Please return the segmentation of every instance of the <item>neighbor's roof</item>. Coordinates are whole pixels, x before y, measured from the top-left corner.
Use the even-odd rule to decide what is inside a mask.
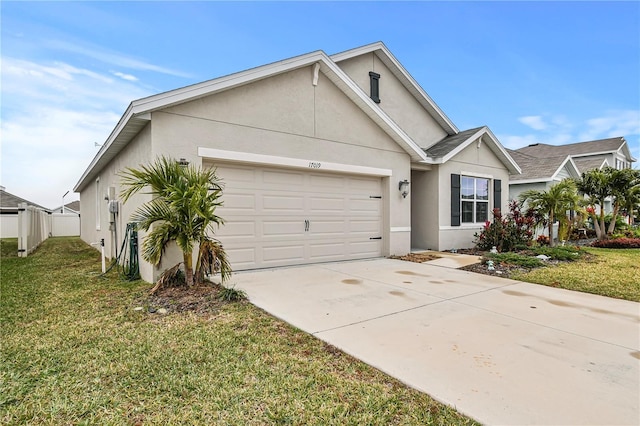
[[[581,158],[574,158],[574,161],[577,167],[580,174],[589,170],[600,169],[608,164],[607,160],[602,158],[595,158],[583,157]]]
[[[5,209],[14,210],[18,210],[19,204],[23,203],[45,210],[49,211],[49,209],[27,200],[23,198],[10,193],[3,189],[0,189],[0,208]]]
[[[433,160],[434,163],[443,163],[449,160],[472,143],[480,140],[486,143],[493,152],[502,162],[507,168],[511,174],[519,174],[521,170],[518,164],[500,143],[487,126],[484,126],[463,131],[455,135],[451,135],[444,138],[435,144],[425,150],[426,155]]]
[[[516,150],[507,150],[522,169],[522,174],[510,177],[512,181],[537,181],[541,182],[554,180],[562,168],[566,166],[574,177],[578,177],[579,173],[578,169],[572,159],[570,155],[561,156],[538,158],[525,154]]]
[[[539,158],[556,157],[565,157],[568,155],[575,157],[603,154],[615,152],[619,150],[623,150],[625,155],[632,161],[637,161],[631,155],[626,140],[622,137],[615,137],[613,138],[605,139],[561,145],[552,145],[541,143],[534,144],[518,149],[518,152]]]

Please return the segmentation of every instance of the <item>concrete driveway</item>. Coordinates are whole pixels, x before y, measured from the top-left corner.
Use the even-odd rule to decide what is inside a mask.
[[[485,424],[539,425],[640,424],[640,305],[636,303],[476,274],[427,263],[421,264],[388,259],[377,259],[240,273],[234,277],[237,287],[245,290],[255,305],[449,405]]]

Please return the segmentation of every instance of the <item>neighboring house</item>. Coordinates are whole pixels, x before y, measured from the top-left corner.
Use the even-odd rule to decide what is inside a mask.
[[[115,232],[121,237],[132,212],[142,203],[151,199],[149,194],[138,194],[123,206],[117,202],[121,188],[119,173],[128,167],[138,167],[163,155],[204,167],[217,167],[217,174],[224,180],[223,206],[217,211],[226,224],[215,232],[230,256],[234,270],[238,270],[405,254],[413,248],[443,250],[473,246],[473,235],[481,229],[494,207],[506,209],[509,175],[520,173],[520,168],[486,126],[460,132],[382,42],[376,43],[330,56],[318,51],[138,100],[132,102],[73,190],[79,192],[82,217],[81,237],[90,244],[103,238],[113,254]],[[141,277],[152,282],[162,270],[180,261],[176,248],[170,248],[158,269],[141,261]]]
[[[63,206],[59,206],[51,210],[56,213],[72,214],[78,215],[80,215],[80,202],[81,201],[78,200],[71,202],[64,205],[64,209],[63,210]]]
[[[621,137],[562,145],[551,145],[540,143],[533,144],[516,150],[509,150],[510,155],[516,160],[522,170],[521,174],[511,176],[509,187],[509,199],[517,199],[520,193],[528,189],[548,190],[549,187],[567,177],[580,178],[581,174],[591,169],[601,169],[607,166],[614,167],[618,169],[631,168],[636,159],[632,156],[626,140],[622,137]]]
[[[24,203],[50,213],[51,211],[46,208],[23,198],[7,192],[3,186],[0,186],[0,238],[18,238],[18,213],[19,205]]]

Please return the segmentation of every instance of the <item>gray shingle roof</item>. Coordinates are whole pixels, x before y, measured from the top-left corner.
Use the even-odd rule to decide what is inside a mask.
[[[600,157],[592,158],[587,157],[585,158],[574,158],[574,161],[580,173],[590,170],[594,169],[598,169],[603,165],[604,159]]]
[[[564,157],[568,155],[578,155],[610,151],[617,151],[625,142],[624,138],[619,137],[604,139],[584,142],[562,145],[550,145],[542,143],[534,144],[515,150],[520,153],[529,155],[538,158],[555,157],[559,156]]]
[[[3,189],[0,192],[0,208],[5,209],[17,209],[20,203],[26,203],[29,205],[37,207],[45,210],[49,210],[49,209],[10,193],[9,193]]]
[[[477,128],[471,129],[463,131],[455,135],[448,136],[430,147],[424,150],[429,157],[436,158],[443,157],[452,151],[466,141],[474,134],[483,128],[479,127]]]
[[[511,178],[512,181],[536,179],[549,179],[553,177],[556,172],[567,159],[567,156],[561,157],[562,156],[542,158],[537,158],[512,150],[507,150],[522,169],[522,173],[519,175],[513,175]]]

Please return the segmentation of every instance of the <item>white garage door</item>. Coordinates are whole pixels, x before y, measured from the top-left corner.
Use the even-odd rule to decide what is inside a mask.
[[[377,177],[346,175],[226,164],[217,166],[217,173],[224,183],[223,200],[225,204],[216,211],[226,222],[216,233],[230,257],[234,271],[238,270],[352,259],[376,257],[382,255],[382,216],[381,179]]]

